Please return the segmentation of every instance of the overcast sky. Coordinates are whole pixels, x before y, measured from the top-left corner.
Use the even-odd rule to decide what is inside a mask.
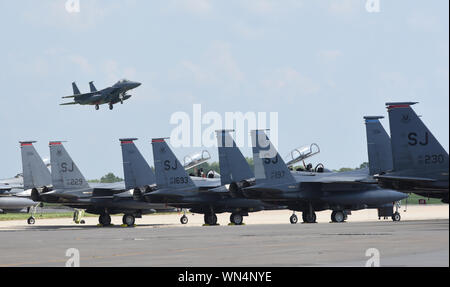
[[[322,151],[314,162],[323,162],[327,168],[354,167],[368,160],[363,115],[387,115],[384,103],[388,101],[419,101],[415,109],[448,152],[449,141],[449,1],[380,0],[380,13],[368,13],[365,0],[286,0],[282,1],[256,0],[215,1],[193,0],[146,1],[142,0],[81,0],[80,13],[68,13],[65,8],[66,0],[18,0],[0,2],[0,66],[1,106],[0,115],[0,178],[12,176],[21,171],[19,140],[37,140],[36,148],[43,157],[48,157],[48,140],[67,140],[66,148],[87,178],[98,178],[110,171],[122,177],[121,153],[118,139],[122,137],[139,137],[138,146],[152,165],[151,138],[168,136],[176,126],[169,123],[171,115],[178,111],[192,114],[193,104],[201,104],[203,112],[279,112],[279,150],[283,156],[293,148],[314,142],[318,143]],[[110,85],[122,78],[143,82],[142,86],[130,93],[134,96],[123,105],[117,105],[112,112],[105,105],[97,112],[90,106],[60,106],[62,96],[72,95],[71,81],[76,81],[82,93],[88,91],[88,81],[94,81],[98,89]],[[181,158],[194,149],[178,148],[174,152]],[[244,155],[251,156],[251,148],[243,148]],[[218,151],[209,149],[216,160]],[[388,122],[386,118],[382,123],[388,129]]]

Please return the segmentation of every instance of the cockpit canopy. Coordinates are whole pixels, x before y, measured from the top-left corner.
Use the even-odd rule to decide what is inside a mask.
[[[187,170],[197,166],[203,163],[208,161],[211,157],[210,153],[206,150],[203,150],[203,151],[188,155],[184,157],[184,168]]]
[[[318,145],[314,143],[309,146],[300,147],[293,150],[285,157],[286,161],[286,165],[289,167],[293,166],[296,163],[302,161],[319,153],[320,153],[320,149]]]

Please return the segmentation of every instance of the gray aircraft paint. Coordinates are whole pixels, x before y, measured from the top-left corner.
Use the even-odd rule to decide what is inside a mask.
[[[367,144],[369,164],[369,174],[372,175],[378,174],[392,170],[393,166],[391,143],[390,137],[389,136],[379,120],[385,117],[380,116],[366,116],[365,118],[366,132]]]
[[[50,151],[50,155],[52,170],[52,181],[54,189],[78,189],[89,188],[89,185],[77,166],[68,153],[60,141],[54,141],[49,143]]]
[[[393,164],[393,170],[381,175],[376,176],[381,186],[392,188],[406,192],[411,192],[428,197],[441,198],[444,203],[448,203],[449,161],[448,154],[419,117],[411,107],[416,102],[398,102],[394,103],[386,103],[388,110],[391,135],[391,140]]]
[[[196,187],[192,180],[185,170],[183,166],[173,153],[169,146],[166,143],[165,139],[153,139],[152,144],[155,168],[156,180],[158,188],[196,188]]]
[[[41,157],[37,152],[33,145],[34,141],[29,141],[25,142],[20,142],[21,150],[22,164],[23,172],[24,188],[25,190],[29,189],[47,187],[52,185],[52,180],[50,172]]]
[[[448,158],[448,154],[430,131],[410,106],[416,103],[387,103],[389,116],[389,120],[392,142],[392,148],[394,164],[394,171],[414,169],[419,170],[427,169],[440,170],[448,170],[449,163]],[[436,160],[432,157],[436,155]]]
[[[128,139],[120,139],[122,152],[124,175],[125,181],[125,185],[127,189],[133,189],[139,187],[143,187],[150,186],[156,184],[156,179],[155,174],[134,143],[137,138],[132,138]]]
[[[237,146],[234,140],[230,135],[229,131],[225,130],[216,131],[218,145],[219,163],[221,175],[221,185],[225,185],[234,182],[238,182],[254,178],[254,175],[250,168],[247,161]]]
[[[328,209],[331,205],[345,205],[372,206],[377,207],[400,200],[407,197],[407,195],[388,189],[383,189],[374,184],[372,177],[368,175],[368,170],[364,169],[343,173],[329,172],[331,173],[311,173],[309,172],[291,173],[286,166],[283,160],[277,152],[272,158],[267,157],[267,149],[272,154],[273,147],[264,131],[252,131],[253,152],[255,165],[256,185],[244,189],[247,195],[253,198],[259,198],[265,200],[273,200],[290,202],[294,205],[302,206],[307,202],[314,202],[316,205],[316,210]],[[262,170],[258,173],[256,170],[257,165]],[[347,202],[346,198],[352,200]]]
[[[81,93],[75,82],[72,83],[73,95],[69,96],[61,97],[64,99],[73,99],[73,102],[65,103],[60,105],[74,105],[78,104],[83,105],[96,105],[96,106],[108,103],[110,105],[110,109],[112,109],[112,105],[124,101],[130,98],[132,96],[127,94],[128,91],[139,87],[141,83],[125,80],[121,80],[114,84],[114,85],[101,90],[97,90],[92,81],[89,83],[90,89],[90,93]]]

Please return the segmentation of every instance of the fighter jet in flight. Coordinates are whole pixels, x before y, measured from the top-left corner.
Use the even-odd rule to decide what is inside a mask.
[[[411,107],[416,102],[399,102],[395,103],[386,103],[389,115],[389,119],[391,136],[393,167],[386,172],[380,172],[375,176],[382,187],[391,188],[404,192],[413,193],[432,198],[440,198],[445,203],[449,203],[449,158],[448,154],[415,112]]]
[[[119,81],[112,86],[98,91],[92,82],[89,83],[90,87],[90,93],[86,93],[82,94],[78,88],[75,82],[72,83],[73,91],[74,95],[68,96],[63,97],[63,99],[69,98],[73,98],[74,102],[64,103],[60,105],[73,105],[77,104],[84,105],[95,105],[95,109],[99,111],[99,105],[105,104],[109,104],[109,109],[112,110],[114,104],[119,103],[123,104],[123,102],[131,97],[127,92],[140,86],[141,83],[130,81],[124,79]]]
[[[393,213],[393,203],[407,197],[404,193],[379,187],[367,169],[363,169],[347,172],[326,172],[322,173],[312,172],[291,172],[286,165],[266,135],[262,130],[252,131],[253,157],[255,165],[255,185],[240,188],[240,191],[245,197],[287,205],[290,210],[302,212],[303,222],[312,223],[316,221],[315,211],[319,211],[329,209],[333,210],[331,217],[332,222],[344,222],[348,211],[370,208],[378,209],[380,217],[392,216],[393,221],[400,221],[400,213]],[[297,218],[294,212],[290,219],[291,223],[297,223]]]

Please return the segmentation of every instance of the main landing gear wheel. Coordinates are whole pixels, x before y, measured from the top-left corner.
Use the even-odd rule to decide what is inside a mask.
[[[111,218],[109,214],[104,214],[99,216],[99,223],[104,226],[109,226],[111,223]]]
[[[339,223],[341,223],[345,221],[346,219],[346,214],[342,211],[333,211],[331,215],[331,218],[332,222]]]
[[[122,219],[123,224],[129,226],[134,226],[135,222],[135,216],[134,216],[130,214],[125,214]]]
[[[298,218],[296,214],[292,214],[290,218],[290,223],[293,224],[297,224],[298,220]]]
[[[304,223],[316,223],[316,216],[315,212],[303,212],[302,214],[302,218]]]
[[[401,216],[399,212],[395,212],[392,216],[392,220],[395,222],[397,222],[401,220]]]
[[[216,225],[217,223],[217,216],[214,214],[205,214],[204,216],[204,220],[205,224],[210,225]]]
[[[27,223],[30,225],[36,224],[35,223],[35,218],[34,217],[30,217],[27,219]]]
[[[95,106],[95,110],[99,110],[99,105],[97,103]]]
[[[230,215],[230,222],[236,225],[242,225],[243,223],[243,216],[241,214],[237,213],[234,213]]]
[[[180,218],[181,225],[182,224],[184,225],[188,223],[188,217],[184,215]]]
[[[113,110],[113,104],[109,104],[109,109],[112,110]]]

